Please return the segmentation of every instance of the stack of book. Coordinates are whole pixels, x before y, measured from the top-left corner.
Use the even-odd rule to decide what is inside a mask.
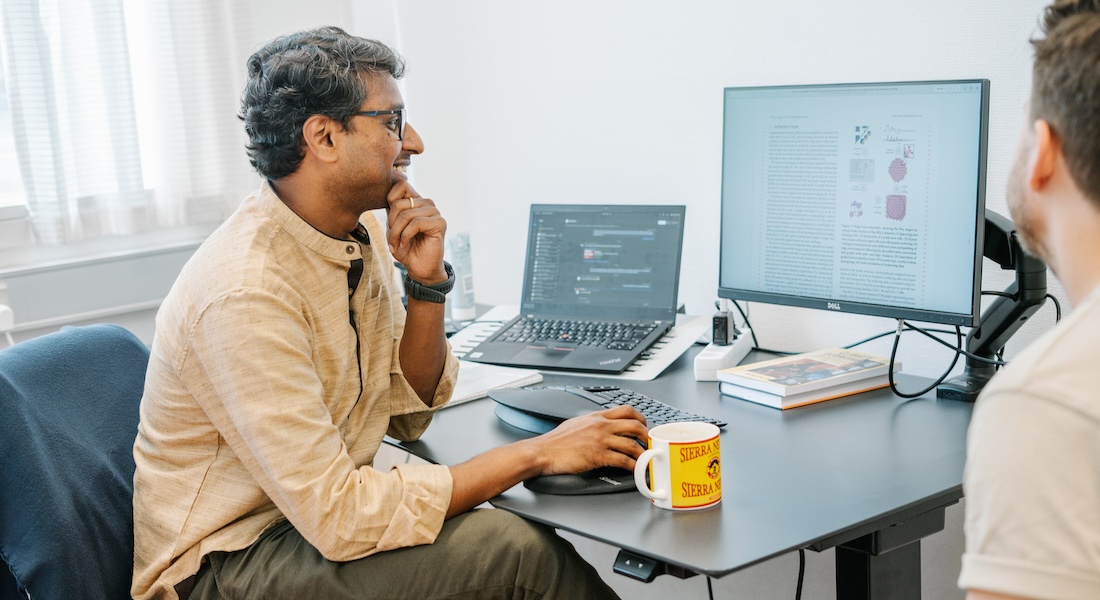
[[[723,369],[717,372],[721,393],[776,408],[787,409],[889,386],[889,359],[850,349],[834,348],[805,353]],[[901,371],[901,363],[895,360],[894,372]]]

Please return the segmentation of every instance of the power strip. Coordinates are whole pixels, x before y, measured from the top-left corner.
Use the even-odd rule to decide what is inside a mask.
[[[730,344],[723,346],[709,344],[695,357],[694,364],[695,379],[699,381],[717,381],[717,371],[737,365],[753,348],[751,330],[745,327],[737,338]]]

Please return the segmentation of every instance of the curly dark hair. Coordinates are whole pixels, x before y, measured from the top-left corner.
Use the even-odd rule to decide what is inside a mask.
[[[1077,186],[1100,208],[1100,0],[1055,0],[1043,13],[1041,28],[1046,37],[1031,40],[1035,50],[1030,117],[1047,121],[1062,144],[1062,150],[1071,175]]]
[[[387,73],[397,80],[404,75],[404,59],[380,42],[351,35],[337,27],[323,27],[285,35],[273,40],[251,55],[247,62],[247,82],[242,95],[240,116],[249,139],[247,149],[251,164],[264,178],[277,179],[295,172],[303,157],[303,124],[312,115],[324,115],[348,126],[351,117],[357,112],[369,93],[366,74]]]

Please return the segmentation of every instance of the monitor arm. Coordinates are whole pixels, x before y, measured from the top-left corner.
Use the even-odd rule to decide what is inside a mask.
[[[981,314],[978,324],[968,333],[966,347],[971,354],[993,360],[1011,337],[1044,303],[1047,295],[1046,266],[1042,261],[1026,253],[1020,244],[1014,223],[1010,219],[986,209],[984,256],[996,262],[1004,269],[1014,269],[1017,277],[1004,291],[1007,296],[1000,296]],[[942,383],[937,390],[937,397],[973,402],[985,384],[995,373],[996,366],[967,356],[963,373]]]

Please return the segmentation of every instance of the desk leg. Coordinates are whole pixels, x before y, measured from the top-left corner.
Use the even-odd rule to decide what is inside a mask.
[[[837,597],[847,600],[920,600],[921,594],[920,567],[920,543],[918,541],[877,556],[843,546],[837,547],[835,552]]]
[[[861,537],[835,547],[837,598],[847,600],[921,600],[921,570],[920,539],[943,529],[945,510],[941,508],[917,516],[907,521]]]

